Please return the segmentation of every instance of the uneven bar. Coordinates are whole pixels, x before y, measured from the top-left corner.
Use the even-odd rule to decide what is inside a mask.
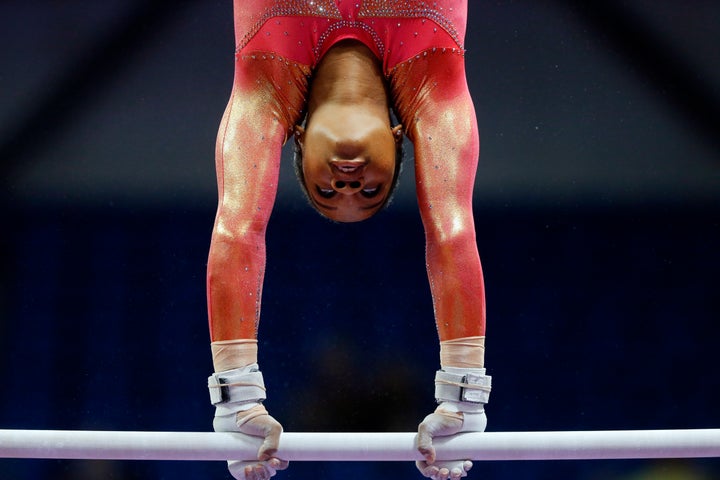
[[[693,430],[649,430],[462,433],[451,437],[435,439],[438,459],[505,460],[530,460],[664,458],[720,457],[720,429],[697,429]],[[38,430],[0,430],[0,458],[163,460],[201,460],[254,459],[260,443],[259,439],[236,433]],[[311,433],[287,432],[282,435],[278,457],[292,461],[408,461],[422,459],[414,447],[415,433]]]

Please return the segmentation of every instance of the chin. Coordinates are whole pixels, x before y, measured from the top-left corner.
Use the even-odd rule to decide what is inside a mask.
[[[338,211],[334,211],[330,213],[321,211],[322,210],[316,209],[320,214],[331,221],[339,223],[357,223],[369,219],[377,213],[377,210],[369,211],[359,211],[355,210],[346,212]]]

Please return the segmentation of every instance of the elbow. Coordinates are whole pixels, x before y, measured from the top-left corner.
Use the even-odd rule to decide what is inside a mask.
[[[212,236],[212,242],[214,246],[224,246],[231,249],[234,246],[242,246],[247,247],[264,245],[266,231],[269,218],[269,215],[262,215],[258,210],[254,214],[242,213],[226,207],[221,206],[218,210]]]
[[[456,211],[445,215],[430,215],[424,221],[427,244],[445,248],[457,249],[465,248],[470,245],[475,246],[476,242],[476,237],[473,217],[471,212]]]
[[[223,285],[234,282],[237,275],[249,274],[255,275],[265,262],[266,248],[265,239],[266,223],[258,219],[245,219],[223,214],[219,211],[212,234],[207,269],[207,278],[208,288],[219,288]]]

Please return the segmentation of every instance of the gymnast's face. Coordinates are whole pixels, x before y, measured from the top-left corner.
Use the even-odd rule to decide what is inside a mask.
[[[401,127],[390,128],[388,115],[378,115],[354,106],[331,104],[316,108],[308,119],[306,129],[297,126],[296,138],[302,153],[302,172],[310,201],[319,212],[330,219],[341,222],[354,222],[367,219],[383,207],[391,191],[395,174],[397,143],[402,141]]]

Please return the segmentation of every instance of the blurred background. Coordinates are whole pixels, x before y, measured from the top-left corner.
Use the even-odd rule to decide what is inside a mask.
[[[466,42],[468,73],[481,131],[481,154],[474,201],[479,248],[486,277],[488,313],[487,367],[494,380],[488,430],[501,431],[720,427],[720,382],[717,347],[720,316],[720,3],[710,0],[614,0],[579,2],[559,0],[471,1]],[[230,91],[233,62],[232,6],[230,0],[61,2],[4,0],[0,5],[0,148],[2,228],[0,311],[0,428],[209,431],[212,413],[205,380],[212,370],[205,304],[205,268],[216,199],[213,156],[216,130]],[[392,207],[361,225],[332,225],[309,209],[293,177],[289,149],[284,160],[280,192],[268,233],[268,263],[260,337],[260,362],[269,389],[268,407],[288,431],[411,431],[433,407],[433,377],[438,365],[438,347],[424,265],[424,240],[414,195],[412,162],[409,158]],[[475,479],[720,479],[720,459],[643,461],[475,462]],[[117,479],[230,478],[221,462],[127,462],[0,459],[0,478]],[[296,463],[276,478],[421,478],[412,464]]]

